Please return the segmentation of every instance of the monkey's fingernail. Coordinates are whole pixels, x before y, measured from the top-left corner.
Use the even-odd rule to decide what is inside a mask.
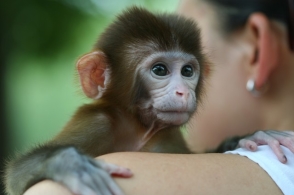
[[[283,162],[286,163],[287,162],[287,158],[284,154],[283,156]]]
[[[249,148],[250,150],[254,150],[254,149],[253,145],[250,145]]]

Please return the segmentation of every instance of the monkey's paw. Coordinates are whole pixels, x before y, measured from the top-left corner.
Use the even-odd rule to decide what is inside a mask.
[[[287,159],[282,150],[280,146],[281,145],[285,146],[286,147],[291,151],[294,153],[294,132],[292,131],[280,131],[269,130],[265,131],[258,131],[252,135],[244,138],[239,141],[239,146],[243,148],[245,148],[251,151],[256,151],[258,145],[269,145],[275,154],[278,158],[280,162],[285,163],[287,162]]]
[[[75,194],[84,195],[123,195],[123,192],[121,190],[112,178],[111,175],[112,174],[123,177],[131,177],[132,175],[131,171],[128,169],[104,162],[79,153],[75,148],[72,147],[61,150],[47,163],[49,163],[48,178],[60,183],[64,185]]]

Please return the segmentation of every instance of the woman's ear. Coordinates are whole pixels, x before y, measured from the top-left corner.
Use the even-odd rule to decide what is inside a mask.
[[[247,23],[247,27],[252,33],[254,37],[255,35],[254,41],[255,40],[256,49],[252,57],[250,67],[252,74],[250,79],[254,79],[256,89],[262,88],[267,82],[269,77],[279,63],[279,40],[280,38],[277,33],[269,19],[262,13],[253,13],[248,19]]]

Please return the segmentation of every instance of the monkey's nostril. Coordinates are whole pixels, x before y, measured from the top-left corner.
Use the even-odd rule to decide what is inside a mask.
[[[176,91],[176,95],[183,96],[185,94],[182,92]]]

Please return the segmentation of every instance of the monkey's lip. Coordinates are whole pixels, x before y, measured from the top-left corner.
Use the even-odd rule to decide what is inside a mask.
[[[169,114],[185,114],[190,112],[187,111],[160,111],[158,112]]]
[[[190,111],[186,109],[182,109],[168,110],[163,110],[157,109],[158,112],[165,113],[170,113],[177,114],[178,113],[179,114],[190,113]]]
[[[161,120],[165,123],[177,125],[181,125],[188,121],[190,114],[191,113],[186,110],[187,111],[172,110],[166,111],[167,110],[163,111],[159,111],[157,114],[157,118]]]
[[[190,115],[191,112],[190,112],[186,110],[184,111],[159,111],[158,114],[164,115],[177,116]]]

